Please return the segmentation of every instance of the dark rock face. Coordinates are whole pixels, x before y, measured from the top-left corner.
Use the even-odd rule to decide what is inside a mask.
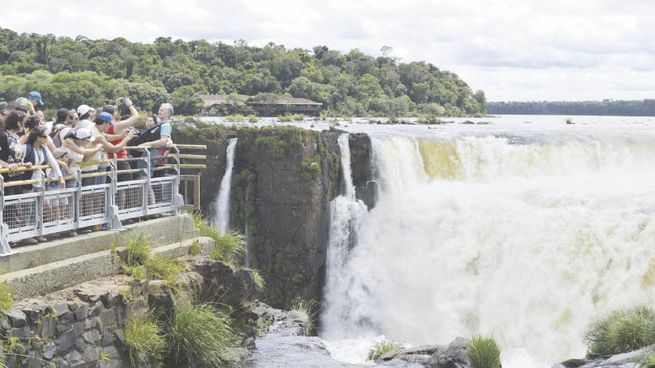
[[[370,210],[375,205],[377,190],[374,179],[374,172],[372,166],[372,150],[370,137],[364,133],[355,133],[349,135],[349,142],[351,158],[351,173],[356,193],[357,199],[362,200]]]
[[[207,169],[201,173],[202,212],[209,216],[225,171],[227,139],[238,137],[231,187],[230,227],[245,235],[248,241],[248,265],[259,270],[267,283],[262,300],[275,307],[288,308],[297,297],[320,301],[324,284],[326,256],[329,237],[330,201],[340,193],[341,174],[339,150],[337,139],[342,132],[334,131],[319,132],[286,127],[235,130],[198,124],[199,128],[184,128],[174,132],[175,143],[207,144]],[[371,140],[366,134],[350,134],[352,174],[358,197],[372,208],[375,200],[375,186],[371,164]]]

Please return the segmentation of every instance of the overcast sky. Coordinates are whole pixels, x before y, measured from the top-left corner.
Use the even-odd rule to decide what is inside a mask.
[[[271,41],[289,48],[307,48],[322,44],[344,52],[357,48],[373,56],[381,55],[380,48],[386,44],[394,50],[390,53],[404,62],[424,60],[457,74],[475,90],[483,89],[489,101],[510,100],[581,100],[654,98],[655,74],[655,0],[333,0],[311,1],[246,0],[234,1],[208,0],[115,0],[111,1],[53,0],[31,5],[17,1],[2,1],[0,8],[0,26],[21,32],[73,37],[83,35],[93,39],[123,37],[136,42],[151,43],[158,36],[169,36],[175,39],[231,42],[241,39],[254,46],[261,46]]]

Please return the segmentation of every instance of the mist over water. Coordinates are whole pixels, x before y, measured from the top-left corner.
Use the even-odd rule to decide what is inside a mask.
[[[420,136],[384,134],[373,138],[373,157],[380,187],[376,208],[360,216],[355,245],[348,248],[338,267],[329,267],[323,338],[334,341],[380,336],[412,344],[447,344],[458,336],[493,335],[502,347],[504,367],[530,366],[585,355],[584,332],[592,321],[616,309],[655,301],[652,287],[655,282],[655,256],[652,251],[655,228],[652,218],[655,202],[655,140],[619,134],[614,129],[608,138],[594,134],[559,136],[534,134],[523,141],[499,134]],[[343,237],[335,227],[330,236]]]

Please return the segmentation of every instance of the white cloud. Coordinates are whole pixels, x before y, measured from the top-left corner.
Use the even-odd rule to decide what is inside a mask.
[[[655,31],[655,23],[649,18],[655,11],[655,2],[647,0],[579,0],[574,2],[567,0],[407,0],[326,0],[318,2],[305,0],[274,1],[270,0],[215,1],[209,0],[124,0],[104,1],[61,0],[40,3],[38,9],[26,11],[24,6],[16,2],[3,5],[3,26],[16,31],[74,37],[81,34],[91,38],[107,38],[124,37],[132,41],[149,42],[160,36],[189,40],[196,39],[231,42],[242,38],[252,45],[263,45],[268,42],[309,49],[318,44],[345,51],[356,48],[374,56],[379,55],[380,46],[389,45],[403,62],[426,60],[440,68],[458,73],[472,88],[486,90],[489,100],[639,98],[650,98],[649,86],[655,85],[655,43],[649,39]]]

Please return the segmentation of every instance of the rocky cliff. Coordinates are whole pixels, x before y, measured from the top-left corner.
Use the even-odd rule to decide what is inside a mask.
[[[340,131],[319,132],[290,127],[233,129],[198,124],[177,129],[173,139],[179,143],[207,144],[207,169],[201,175],[201,193],[204,213],[210,215],[225,170],[227,138],[238,137],[231,189],[230,227],[246,235],[249,245],[243,261],[251,267],[259,269],[267,283],[263,299],[275,307],[288,307],[298,297],[320,301],[324,284],[326,255],[329,238],[329,202],[340,193],[341,174],[339,150],[337,142]],[[358,189],[358,194],[370,206],[374,200],[374,191],[370,190],[372,173],[370,165],[370,139],[365,135],[351,135],[351,150],[354,182]]]

